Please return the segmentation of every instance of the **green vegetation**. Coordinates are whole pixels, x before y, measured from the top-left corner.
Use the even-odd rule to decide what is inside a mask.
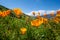
[[[52,21],[54,19],[48,20],[48,24],[42,24],[37,28],[31,25],[31,21],[34,19],[37,19],[24,14],[19,17],[21,18],[17,18],[14,12],[11,10],[11,14],[5,17],[0,17],[0,40],[60,40],[60,23],[56,23]],[[20,29],[20,28],[24,28],[23,27],[27,29],[26,34],[22,35]],[[8,10],[9,9],[3,6],[1,8],[1,4],[0,6],[0,11]]]

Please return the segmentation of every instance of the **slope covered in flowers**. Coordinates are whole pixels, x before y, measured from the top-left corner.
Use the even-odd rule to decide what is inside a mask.
[[[44,17],[41,17],[39,12],[38,12],[38,15],[36,17],[30,17],[31,16],[26,15],[22,12],[22,10],[18,8],[16,8],[11,10],[9,9],[6,10],[3,8],[4,10],[1,9],[1,7],[0,7],[0,40],[60,40],[60,11],[57,11],[56,16],[54,16],[54,13],[49,14],[53,17],[49,19],[47,18],[47,14],[44,14]],[[35,12],[33,12],[32,14],[35,15]],[[44,18],[45,17],[45,18]]]

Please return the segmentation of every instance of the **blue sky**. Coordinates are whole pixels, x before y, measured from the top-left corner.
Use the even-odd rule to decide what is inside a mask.
[[[12,9],[15,8],[21,8],[24,13],[30,13],[31,11],[35,11],[44,10],[42,11],[49,10],[56,10],[60,9],[60,0],[0,0],[0,4],[7,7],[8,8]]]

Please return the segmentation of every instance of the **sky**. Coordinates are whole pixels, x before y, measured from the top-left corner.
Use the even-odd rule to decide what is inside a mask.
[[[39,11],[45,13],[43,12],[47,12],[47,13],[52,11],[56,11],[56,10],[60,9],[60,0],[0,0],[0,5],[2,5],[6,7],[11,9],[16,8],[21,8],[21,10],[25,13],[30,15],[32,11],[38,12]]]

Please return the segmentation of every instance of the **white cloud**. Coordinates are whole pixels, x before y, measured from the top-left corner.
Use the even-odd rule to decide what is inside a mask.
[[[41,15],[46,11],[44,10],[39,10],[37,11],[32,11],[28,13],[25,14],[32,16],[33,16],[32,12],[35,12],[36,15],[34,16],[36,16],[39,11],[41,14]]]
[[[60,11],[60,9],[58,10],[56,11]]]
[[[38,11],[34,11],[36,14],[35,17],[39,11],[40,12],[40,15],[44,15],[44,13],[49,14],[52,12],[56,13],[57,10],[38,10]],[[25,14],[32,16],[33,16],[32,13],[33,11],[32,11],[28,13]],[[59,10],[60,10],[60,9],[59,8]]]
[[[47,14],[50,14],[52,12],[56,13],[56,10],[49,10],[48,9]]]

